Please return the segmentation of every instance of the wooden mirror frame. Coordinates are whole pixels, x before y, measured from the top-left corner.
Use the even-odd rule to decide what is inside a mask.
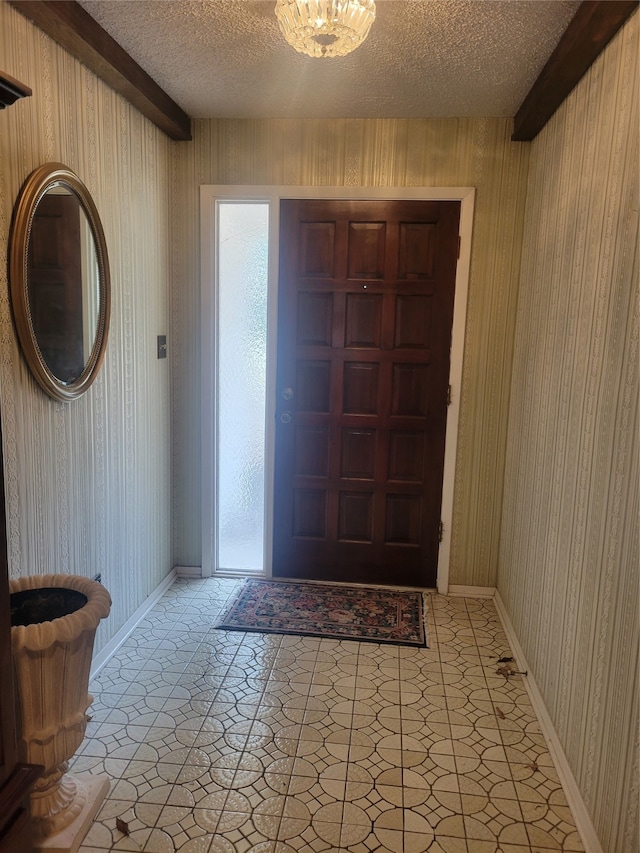
[[[47,394],[59,401],[71,401],[86,392],[95,379],[104,357],[109,329],[111,293],[109,268],[105,237],[97,210],[89,191],[76,174],[62,164],[53,162],[45,164],[32,172],[24,183],[14,207],[10,235],[9,274],[11,300],[15,326],[24,357],[35,379]],[[89,355],[79,376],[71,382],[65,382],[54,374],[45,361],[35,333],[29,299],[28,262],[29,241],[37,206],[47,191],[60,185],[77,197],[91,229],[98,268],[98,312],[95,337]]]

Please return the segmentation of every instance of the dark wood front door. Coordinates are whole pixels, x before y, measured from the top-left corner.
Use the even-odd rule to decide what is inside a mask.
[[[277,388],[273,574],[280,577],[433,587],[436,582],[449,368],[460,207],[459,202],[286,200],[281,202]]]

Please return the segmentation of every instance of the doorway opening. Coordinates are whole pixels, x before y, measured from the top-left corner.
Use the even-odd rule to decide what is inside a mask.
[[[201,231],[202,447],[203,575],[273,575],[273,549],[276,416],[281,417],[277,384],[280,205],[282,199],[321,199],[369,201],[389,200],[452,201],[460,203],[460,247],[456,270],[449,372],[450,402],[446,414],[446,433],[441,498],[441,539],[437,556],[437,585],[440,592],[447,592],[455,460],[474,195],[473,188],[407,188],[397,189],[201,187]],[[349,496],[350,506],[365,505]]]

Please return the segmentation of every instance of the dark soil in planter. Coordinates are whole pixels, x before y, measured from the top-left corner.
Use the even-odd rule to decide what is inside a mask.
[[[50,621],[70,614],[85,606],[88,600],[85,595],[75,590],[61,587],[59,588],[38,588],[24,590],[10,594],[11,620],[11,626],[23,626]]]

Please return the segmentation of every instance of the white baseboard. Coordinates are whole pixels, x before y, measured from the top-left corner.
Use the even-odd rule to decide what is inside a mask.
[[[176,569],[174,568],[169,573],[137,609],[127,621],[92,660],[90,679],[94,678],[133,631],[164,593],[173,583],[176,577]]]
[[[496,595],[496,587],[475,586],[455,585],[451,584],[448,588],[448,595],[457,597],[492,598]]]
[[[177,577],[186,578],[202,578],[202,568],[199,566],[177,566],[173,569],[176,573]]]
[[[494,597],[496,609],[520,669],[529,672],[523,681],[545,737],[550,754],[559,777],[579,834],[586,853],[604,853],[583,798],[557,734],[541,693],[531,673],[531,668],[527,662],[504,604],[497,590]]]

